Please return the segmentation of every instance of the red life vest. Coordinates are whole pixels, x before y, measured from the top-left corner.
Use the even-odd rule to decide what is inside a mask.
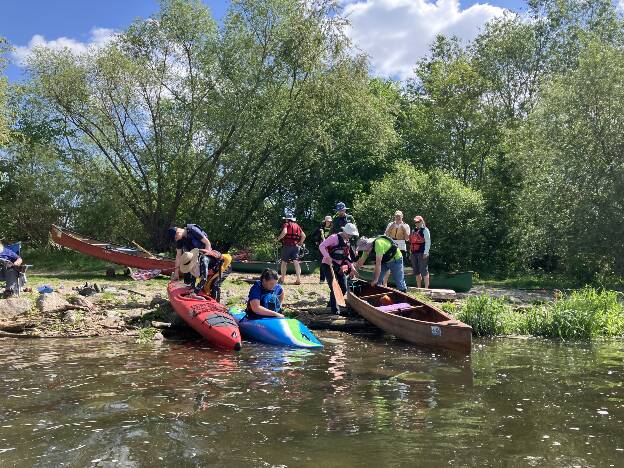
[[[425,244],[424,232],[424,228],[419,228],[421,229],[416,229],[411,233],[409,238],[410,246],[410,253],[420,253],[424,252]]]
[[[292,246],[296,245],[300,242],[302,235],[302,230],[300,226],[296,223],[291,221],[287,221],[284,226],[287,232],[285,236],[281,240],[283,245]]]

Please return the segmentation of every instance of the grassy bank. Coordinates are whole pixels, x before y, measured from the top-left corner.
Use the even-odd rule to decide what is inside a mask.
[[[503,299],[493,297],[486,295],[470,297],[457,313],[457,318],[473,327],[473,333],[477,336],[516,335],[526,335],[567,340],[590,340],[602,337],[624,336],[624,305],[619,301],[621,293],[587,287],[561,296],[553,301],[519,310],[515,309]]]

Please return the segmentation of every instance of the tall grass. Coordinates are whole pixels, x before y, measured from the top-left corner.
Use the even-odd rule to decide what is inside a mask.
[[[593,288],[586,287],[548,303],[532,307],[525,312],[516,311],[504,300],[485,295],[469,298],[458,314],[458,319],[472,326],[474,336],[490,336],[508,334],[521,334],[566,340],[589,340],[601,337],[624,336],[624,305],[618,301],[618,293],[614,291],[597,290]]]

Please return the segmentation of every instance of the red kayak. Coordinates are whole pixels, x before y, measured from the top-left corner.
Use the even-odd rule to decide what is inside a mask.
[[[237,323],[232,315],[227,311],[226,307],[207,295],[201,294],[205,300],[189,297],[192,290],[181,282],[173,281],[168,284],[168,294],[171,305],[180,317],[206,340],[217,347],[239,351],[241,347],[241,337]]]

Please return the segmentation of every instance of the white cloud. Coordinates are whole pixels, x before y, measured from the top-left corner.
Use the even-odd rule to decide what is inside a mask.
[[[14,47],[13,56],[15,63],[20,66],[24,66],[33,49],[39,47],[46,47],[55,50],[59,50],[68,49],[77,54],[83,54],[92,49],[101,48],[113,39],[116,33],[113,29],[103,28],[92,28],[89,35],[89,40],[86,42],[81,42],[72,38],[62,37],[48,41],[43,36],[38,34],[34,35],[26,46],[18,46]]]
[[[469,40],[475,37],[480,27],[490,19],[504,14],[504,9],[488,4],[476,4],[462,10],[458,0],[439,0],[435,3],[431,3],[426,0],[368,0],[363,2],[356,1],[345,5],[345,12],[351,23],[349,33],[356,46],[369,55],[376,74],[391,77],[397,76],[404,79],[412,74],[416,62],[427,53],[430,44],[437,34],[455,35],[465,40]]]

